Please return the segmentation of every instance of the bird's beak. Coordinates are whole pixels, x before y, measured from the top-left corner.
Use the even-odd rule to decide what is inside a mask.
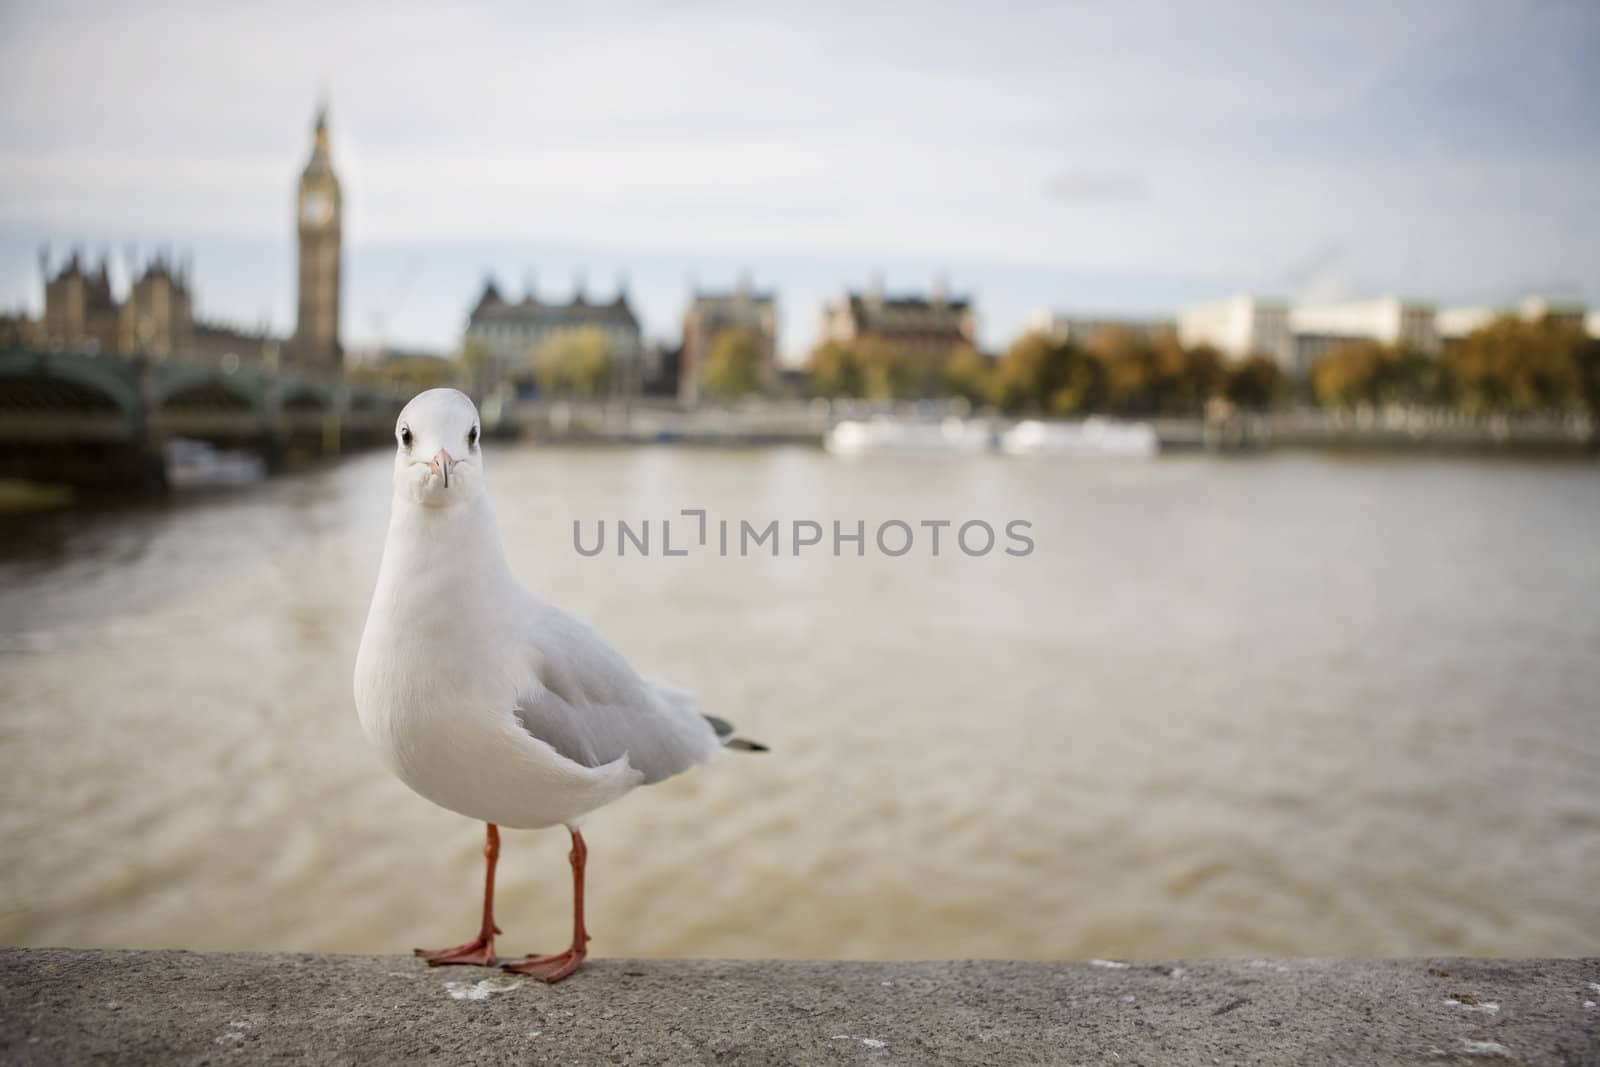
[[[431,461],[429,465],[431,470],[442,478],[444,488],[449,488],[449,472],[455,462],[446,450],[441,448]]]

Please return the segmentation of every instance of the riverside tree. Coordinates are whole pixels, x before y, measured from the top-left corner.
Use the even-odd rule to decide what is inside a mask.
[[[1057,342],[1042,333],[1032,332],[1018,339],[999,360],[995,370],[994,400],[1007,413],[1019,414],[1070,415],[1100,409],[1105,397],[1105,374],[1102,364],[1069,342]]]
[[[1335,407],[1389,404],[1431,404],[1440,401],[1441,372],[1438,362],[1423,352],[1366,340],[1337,344],[1311,366],[1309,374],[1313,394],[1319,405]]]
[[[766,371],[762,338],[754,329],[734,328],[718,331],[711,345],[701,372],[701,386],[707,394],[717,399],[730,400],[760,391],[764,387]]]
[[[874,337],[865,337],[848,344],[832,341],[826,342],[813,350],[808,367],[810,390],[815,396],[865,398],[877,400],[906,399],[945,395],[944,362],[913,357],[893,343]]]
[[[976,408],[993,402],[994,384],[994,362],[989,357],[969,346],[962,346],[943,366],[943,390],[946,395],[964,398]]]
[[[551,395],[591,397],[601,394],[609,382],[613,367],[613,354],[610,341],[602,329],[591,326],[556,334],[546,339],[531,352],[533,374],[541,391]]]
[[[991,404],[1013,415],[1070,416],[1101,412],[1130,416],[1201,415],[1212,398],[1224,398],[1235,408],[1260,411],[1296,401],[1296,387],[1272,358],[1259,354],[1231,362],[1208,345],[1185,347],[1174,334],[1146,335],[1137,331],[1112,329],[1100,332],[1087,347],[1034,332],[1019,336],[997,361],[966,348],[942,363],[911,359],[893,347],[868,339],[848,345],[829,341],[812,352],[809,384],[814,395],[885,399],[936,395],[964,397],[975,405]],[[1455,406],[1470,412],[1523,412],[1572,410],[1581,406],[1600,415],[1600,339],[1589,339],[1578,325],[1557,319],[1527,320],[1506,316],[1450,345],[1437,357],[1416,349],[1357,339],[1336,345],[1311,367],[1300,397],[1324,407],[1404,405]]]
[[[382,384],[416,392],[443,386],[453,386],[459,383],[458,366],[449,359],[426,355],[391,356],[375,364],[366,364],[352,368],[346,373],[351,380]]]
[[[1110,412],[1127,415],[1193,414],[1202,410],[1207,400],[1222,390],[1227,377],[1220,354],[1208,346],[1185,348],[1172,333],[1162,333],[1153,338],[1128,329],[1108,329],[1099,333],[1089,347],[1089,354],[1101,363],[1105,374],[1105,405]]]
[[[1458,405],[1470,412],[1500,411],[1514,413],[1570,409],[1579,406],[1585,397],[1580,367],[1585,357],[1588,340],[1580,326],[1549,317],[1533,321],[1506,315],[1475,331],[1445,350],[1441,360],[1449,392]]]
[[[461,376],[466,392],[473,396],[480,396],[485,390],[489,358],[488,346],[478,337],[469,337],[464,339],[458,351],[457,356],[461,371]]]
[[[1236,407],[1245,410],[1260,411],[1275,406],[1283,397],[1286,387],[1284,375],[1278,363],[1269,357],[1257,354],[1227,367],[1222,395]]]

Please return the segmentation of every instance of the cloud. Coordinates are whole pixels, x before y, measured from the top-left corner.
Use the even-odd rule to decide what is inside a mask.
[[[1046,182],[1046,191],[1052,198],[1069,205],[1143,201],[1149,199],[1150,193],[1145,181],[1137,174],[1125,171],[1072,170],[1055,176]]]
[[[1497,287],[1490,302],[1506,305],[1513,304],[1531,295],[1561,300],[1584,300],[1584,285],[1577,279],[1569,276],[1551,275],[1530,275]]]
[[[1318,303],[1338,301],[1354,296],[1350,275],[1351,256],[1347,247],[1339,242],[1328,242],[1291,262],[1282,275],[1288,294],[1298,301]]]
[[[1450,302],[1521,279],[1572,279],[1592,302],[1600,298],[1600,130],[1592,116],[1600,69],[1586,59],[1594,8],[1494,1],[1311,8],[1255,3],[1237,20],[1182,2],[1013,7],[1000,19],[948,1],[919,6],[914,34],[896,12],[871,4],[835,5],[823,16],[797,20],[792,6],[466,4],[443,16],[434,8],[234,4],[62,5],[25,0],[0,7],[0,235],[18,235],[0,270],[0,300],[37,296],[33,251],[38,241],[243,242],[264,251],[227,278],[228,261],[201,258],[208,307],[251,320],[267,302],[291,315],[292,198],[318,87],[331,81],[334,157],[345,184],[349,249],[467,248],[459,282],[438,262],[401,300],[431,337],[459,330],[459,294],[424,314],[436,289],[471,290],[501,245],[512,275],[629,268],[665,279],[656,329],[675,329],[684,272],[696,261],[764,271],[803,260],[816,270],[775,280],[815,293],[905,261],[920,279],[945,269],[981,291],[986,329],[1002,339],[1037,301],[1146,307],[1272,286],[1288,295],[1396,291]],[[386,306],[402,264],[352,260],[352,329]],[[784,321],[809,331],[815,310],[795,294]]]

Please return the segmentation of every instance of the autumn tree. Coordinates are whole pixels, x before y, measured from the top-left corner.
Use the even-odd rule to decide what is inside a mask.
[[[1580,327],[1548,317],[1533,322],[1506,315],[1475,331],[1445,351],[1442,361],[1449,388],[1456,402],[1471,412],[1502,411],[1517,413],[1574,407],[1580,402],[1583,390],[1579,372],[1585,337]]]
[[[1223,396],[1238,408],[1246,410],[1264,410],[1272,406],[1282,394],[1285,384],[1283,373],[1277,362],[1269,357],[1257,354],[1249,357],[1228,367],[1223,385]]]
[[[1440,370],[1437,361],[1420,351],[1381,344],[1370,340],[1355,340],[1333,346],[1312,365],[1309,373],[1313,394],[1321,405],[1349,407],[1364,404],[1415,404],[1436,403],[1440,398]]]
[[[708,395],[722,400],[732,399],[760,391],[765,383],[766,370],[763,339],[757,331],[749,328],[735,328],[719,331],[714,338],[701,371],[701,384]]]
[[[377,363],[359,366],[349,371],[348,375],[352,380],[394,387],[413,393],[439,387],[455,386],[458,381],[458,367],[449,359],[426,355],[390,356]]]
[[[1324,406],[1347,407],[1376,402],[1384,363],[1392,357],[1386,347],[1376,342],[1363,340],[1334,345],[1313,363],[1309,371],[1315,398]]]
[[[468,337],[462,341],[458,354],[461,376],[466,391],[473,396],[480,396],[486,386],[486,377],[489,365],[489,352],[487,346],[480,337]]]
[[[863,370],[864,390],[862,395],[873,400],[888,400],[911,395],[912,366],[906,356],[898,347],[880,340],[868,338],[857,341],[855,348]]]
[[[1600,419],[1600,338],[1587,338],[1575,349],[1574,358],[1580,395],[1590,414]]]
[[[994,398],[996,403],[1009,413],[1030,413],[1050,415],[1069,415],[1097,409],[1104,397],[1104,374],[1101,364],[1070,343],[1054,341],[1043,333],[1029,333],[1018,339],[999,360],[994,373]]]
[[[1202,412],[1210,399],[1222,392],[1227,380],[1227,373],[1221,353],[1209,345],[1198,345],[1191,348],[1184,347],[1173,333],[1165,333],[1152,344],[1153,362],[1156,379],[1155,393],[1157,410],[1167,414],[1196,414]]]
[[[541,390],[547,394],[592,397],[601,393],[609,382],[614,363],[611,343],[603,330],[593,326],[555,334],[538,345],[531,354],[534,376]]]
[[[970,346],[961,346],[943,366],[943,385],[945,394],[964,398],[976,407],[992,402],[994,383],[994,367],[991,359]]]
[[[809,388],[813,395],[831,398],[865,396],[865,374],[861,359],[854,349],[835,341],[828,341],[813,350],[808,361],[807,373]]]
[[[868,335],[848,345],[829,341],[813,351],[808,371],[811,391],[816,395],[830,397],[862,397],[877,400],[906,399],[940,395],[944,390],[943,365],[937,361],[915,357],[891,342]]]
[[[1152,335],[1126,328],[1112,328],[1098,332],[1088,347],[1088,354],[1100,364],[1104,379],[1104,406],[1112,412],[1124,415],[1196,414],[1202,411],[1208,399],[1222,390],[1226,377],[1220,353],[1206,345],[1186,349],[1169,330]]]
[[[1109,410],[1118,414],[1144,414],[1152,410],[1152,394],[1155,376],[1153,352],[1150,346],[1138,333],[1125,328],[1114,327],[1097,332],[1088,346],[1088,354],[1100,363],[1103,373],[1105,402]]]

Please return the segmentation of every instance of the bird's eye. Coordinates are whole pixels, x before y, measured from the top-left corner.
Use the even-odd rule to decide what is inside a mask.
[[[408,449],[412,446],[413,440],[413,436],[411,431],[408,426],[402,425],[400,432],[400,439],[403,446]]]
[[[478,426],[474,425],[469,431],[467,438],[468,442],[470,448],[475,448],[477,445],[479,434]]]

